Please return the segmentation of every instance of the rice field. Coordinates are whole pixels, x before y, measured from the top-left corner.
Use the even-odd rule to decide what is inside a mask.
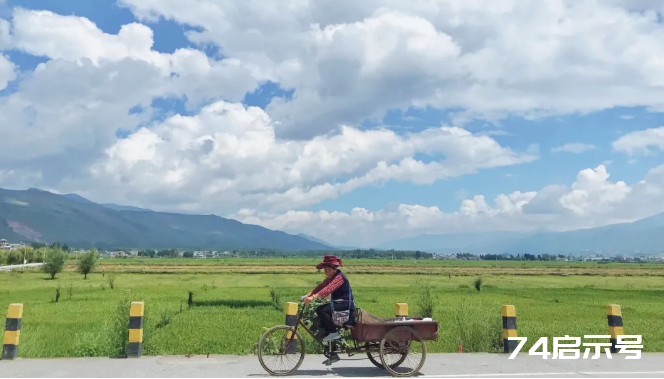
[[[351,274],[396,274],[469,276],[488,275],[549,275],[566,276],[573,275],[596,276],[664,276],[664,263],[608,263],[586,262],[492,261],[399,260],[344,259],[344,272]],[[148,274],[160,273],[164,274],[177,273],[230,273],[261,274],[278,272],[284,274],[310,274],[320,259],[247,258],[195,259],[131,258],[129,259],[103,259],[100,269],[109,272]],[[73,271],[75,262],[70,262],[68,269]]]
[[[283,309],[287,301],[296,301],[324,278],[312,267],[316,260],[198,260],[120,259],[104,261],[87,280],[73,270],[73,263],[53,281],[45,274],[32,271],[0,273],[0,307],[4,310],[9,303],[20,302],[25,305],[19,355],[26,358],[45,357],[112,356],[120,351],[125,340],[129,300],[146,302],[144,355],[252,354],[254,345],[265,329],[284,322]],[[423,284],[430,285],[434,305],[433,317],[440,322],[439,341],[427,343],[428,352],[456,352],[460,343],[466,351],[498,351],[501,347],[501,304],[512,304],[516,306],[519,335],[528,337],[527,349],[540,337],[573,336],[607,333],[606,304],[621,304],[626,334],[643,334],[644,351],[664,351],[664,282],[663,265],[599,264],[548,262],[470,262],[428,262],[424,264],[405,261],[394,263],[344,260],[359,308],[381,317],[393,317],[395,302],[408,302],[410,315],[418,315],[419,296]],[[480,292],[474,289],[473,282],[478,274],[484,279]],[[275,305],[270,295],[272,288],[281,296]],[[193,293],[194,304],[190,308],[187,303],[189,292]],[[61,290],[58,302],[54,301],[57,287]],[[115,278],[112,289],[109,278]]]

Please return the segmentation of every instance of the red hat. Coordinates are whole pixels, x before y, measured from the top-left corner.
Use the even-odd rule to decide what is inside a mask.
[[[324,261],[320,263],[315,267],[319,270],[321,269],[325,266],[329,265],[337,267],[343,266],[341,261],[337,256],[331,255],[325,255],[323,260]]]

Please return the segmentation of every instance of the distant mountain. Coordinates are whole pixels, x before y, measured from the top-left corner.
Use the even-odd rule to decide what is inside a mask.
[[[325,241],[309,235],[303,233],[299,233],[298,236],[308,239],[312,241],[317,242],[338,250],[354,250],[358,249],[357,247],[341,246],[334,245],[329,243]]]
[[[634,222],[610,225],[602,227],[562,232],[540,232],[536,233],[496,232],[461,233],[434,235],[424,235],[388,242],[375,247],[381,249],[423,250],[427,252],[451,254],[455,253],[486,254],[573,254],[582,255],[603,254],[608,255],[657,254],[664,253],[664,213]]]
[[[105,207],[116,210],[144,211],[150,211],[152,210],[132,206],[128,206],[120,205],[109,203],[99,204]],[[92,204],[97,204],[77,194],[69,193],[71,194],[65,194],[61,196],[63,196],[76,201],[83,203]],[[34,190],[36,189],[31,189]]]
[[[300,233],[296,235],[314,242],[320,243],[324,245],[332,247],[332,244],[317,238],[303,233]]]
[[[93,202],[77,194],[71,193],[67,194],[63,194],[62,196],[72,200],[87,204],[93,204]],[[32,188],[27,191],[40,191],[40,190]]]
[[[132,206],[128,206],[120,205],[109,203],[100,204],[107,208],[119,211],[126,210],[130,211],[145,212],[151,212],[151,210]]]
[[[437,253],[456,253],[462,251],[466,252],[470,249],[474,251],[482,251],[489,248],[493,245],[520,238],[524,234],[516,232],[474,232],[447,234],[428,234],[387,242],[376,246],[377,249],[390,250],[418,250]]]
[[[212,215],[192,215],[158,212],[137,208],[98,204],[74,194],[60,195],[36,189],[20,191],[0,189],[0,237],[13,241],[39,241],[50,242],[59,241],[75,247],[124,248],[161,248],[202,249],[268,248],[282,250],[329,250],[330,246],[298,236]]]

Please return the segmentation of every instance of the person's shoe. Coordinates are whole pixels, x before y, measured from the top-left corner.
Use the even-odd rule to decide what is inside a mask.
[[[340,339],[341,337],[340,333],[336,332],[332,333],[331,333],[324,338],[323,337],[323,341],[331,341]]]
[[[329,358],[322,363],[328,366],[339,361],[340,361],[340,357],[336,353],[332,355]]]

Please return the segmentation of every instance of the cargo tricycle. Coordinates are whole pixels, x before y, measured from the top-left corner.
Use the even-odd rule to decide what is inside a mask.
[[[322,328],[316,333],[304,323],[303,312],[312,305],[299,302],[295,325],[279,325],[271,328],[262,335],[257,345],[257,354],[261,365],[270,374],[276,376],[286,376],[295,372],[302,364],[305,354],[305,341],[298,329],[303,328],[323,349],[323,353],[327,359],[324,364],[329,365],[340,360],[338,354],[345,352],[349,357],[358,354],[366,354],[370,362],[377,367],[386,370],[394,377],[405,377],[417,374],[423,366],[426,356],[425,340],[437,340],[439,322],[428,318],[411,317],[379,318],[359,308],[355,309],[354,323],[350,322],[340,328],[340,332],[346,337],[335,341],[323,342],[324,332]],[[310,325],[317,326],[316,320],[309,320]]]

